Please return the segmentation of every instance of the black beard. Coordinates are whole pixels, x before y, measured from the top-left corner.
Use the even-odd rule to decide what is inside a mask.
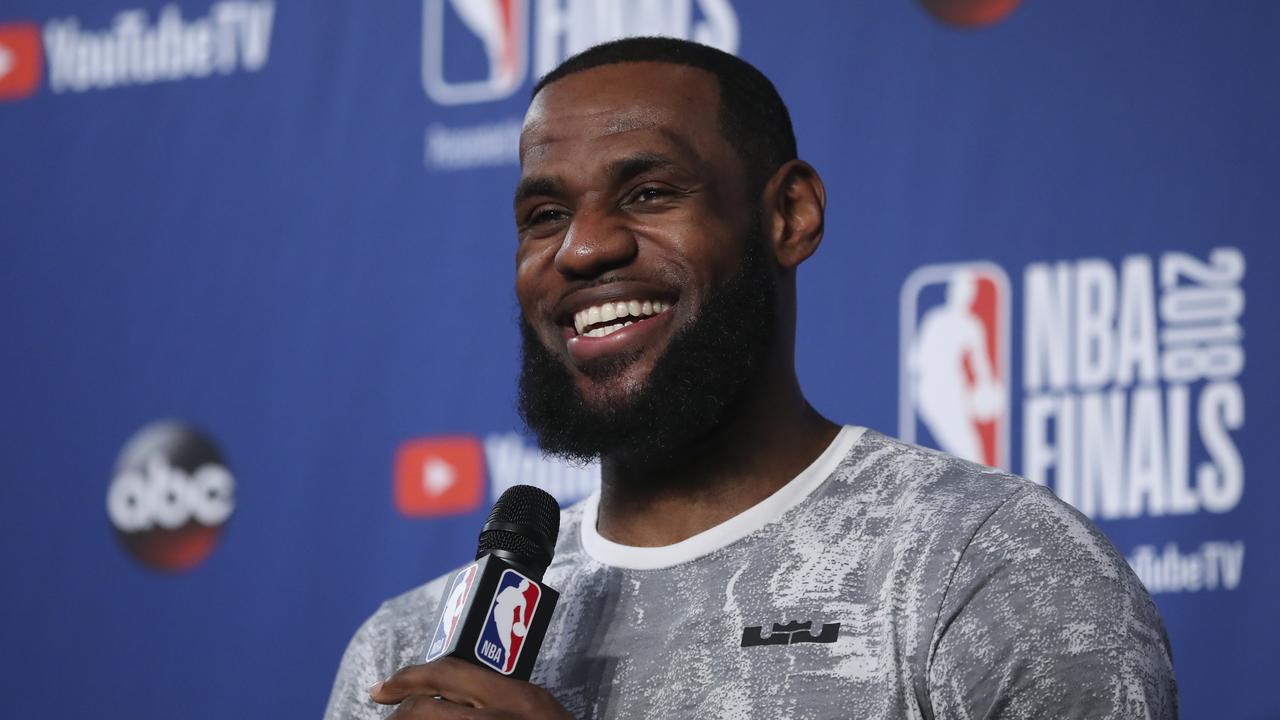
[[[578,462],[588,462],[605,456],[646,465],[660,465],[676,457],[680,450],[708,434],[731,413],[744,388],[764,363],[775,334],[777,281],[772,268],[764,259],[758,230],[746,239],[742,264],[731,280],[714,290],[696,316],[674,336],[644,383],[597,406],[587,403],[564,364],[545,347],[522,314],[519,321],[522,340],[522,368],[519,379],[518,411],[544,452]],[[583,369],[595,381],[603,382],[635,358],[621,357]]]

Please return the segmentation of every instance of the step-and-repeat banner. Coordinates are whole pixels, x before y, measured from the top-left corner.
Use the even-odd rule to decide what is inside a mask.
[[[512,410],[517,359],[511,206],[520,122],[532,82],[574,51],[625,34],[689,37],[743,56],[773,78],[793,112],[802,155],[822,172],[831,199],[825,246],[800,272],[799,368],[806,391],[823,413],[1018,472],[1052,487],[1112,537],[1153,595],[1168,625],[1186,717],[1280,718],[1272,673],[1280,492],[1269,463],[1277,429],[1276,239],[1280,231],[1279,5],[1272,2],[1049,2],[1042,0],[900,0],[854,3],[723,0],[333,0],[4,0],[0,15],[0,551],[5,581],[0,669],[8,717],[316,717],[349,634],[381,602],[469,558],[484,510],[511,483],[536,483],[570,503],[598,484],[598,471],[541,458]]]

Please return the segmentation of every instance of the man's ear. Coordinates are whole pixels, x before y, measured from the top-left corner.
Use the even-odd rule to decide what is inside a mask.
[[[816,251],[823,237],[826,196],[824,185],[816,170],[806,162],[796,159],[787,162],[778,169],[767,184],[762,194],[769,240],[778,265],[792,270]]]

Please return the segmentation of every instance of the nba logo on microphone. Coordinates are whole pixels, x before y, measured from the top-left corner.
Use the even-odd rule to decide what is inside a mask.
[[[425,91],[431,99],[443,105],[457,105],[499,100],[510,96],[524,83],[528,61],[528,0],[423,0],[423,54],[422,77]]]
[[[988,261],[924,266],[911,273],[902,287],[900,301],[899,436],[906,441],[932,446],[957,456],[993,467],[1009,469],[1009,364],[1010,284],[1002,268]]]
[[[444,599],[445,605],[424,661],[429,662],[443,655],[448,648],[462,618],[466,605],[466,601],[477,573],[478,565],[474,563],[458,572],[450,586],[448,593]]]
[[[531,626],[541,594],[541,587],[516,571],[508,569],[502,573],[475,648],[476,659],[504,675],[510,675],[515,669],[527,634]]]

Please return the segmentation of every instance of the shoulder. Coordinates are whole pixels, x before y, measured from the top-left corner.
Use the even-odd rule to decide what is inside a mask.
[[[944,613],[974,612],[974,599],[987,599],[980,609],[993,624],[1013,619],[1014,614],[1055,629],[1073,617],[1096,627],[1113,626],[1124,635],[1137,631],[1158,638],[1167,654],[1167,640],[1154,602],[1117,548],[1087,518],[1044,488],[1034,487],[1009,499],[981,526],[963,552],[947,592]],[[967,594],[972,587],[977,594]]]
[[[1041,486],[1026,483],[1001,502],[978,526],[961,551],[942,592],[927,655],[927,671],[935,710],[987,707],[1000,708],[999,717],[1064,717],[1073,712],[1096,718],[1176,717],[1176,691],[1168,639],[1155,605],[1119,551],[1089,520]]]
[[[1176,717],[1176,691],[1167,636],[1154,603],[1117,549],[1089,520],[1044,487],[1008,473],[869,432],[846,458],[835,478],[844,485],[845,505],[870,502],[887,521],[889,544],[900,566],[893,576],[909,578],[902,607],[914,610],[923,632],[915,638],[921,660],[918,693],[941,716],[991,715],[1012,718],[1061,717]]]
[[[1088,518],[1055,496],[1048,488],[1011,474],[869,432],[864,440],[845,460],[844,482],[859,491],[849,495],[869,494],[890,508],[880,511],[894,517],[900,533],[930,546],[933,553],[947,556],[952,569],[941,579],[944,604],[957,607],[967,598],[959,588],[997,581],[1027,601],[1081,604],[1085,595],[1095,604],[1103,600],[1132,602],[1142,616],[1160,622],[1151,600],[1121,554]]]
[[[874,578],[899,600],[893,606],[910,613],[912,627],[928,628],[936,613],[937,604],[964,551],[977,533],[1007,503],[1022,494],[1045,491],[1035,484],[1004,472],[890,438],[867,429],[845,454],[823,484],[772,527],[769,533],[790,548],[795,546],[796,536],[820,538],[823,554],[847,559],[854,564],[867,560],[876,569]]]
[[[839,465],[826,492],[842,496],[843,502],[878,507],[878,512],[892,516],[898,523],[908,525],[915,535],[942,533],[954,536],[951,540],[962,542],[1004,504],[1022,494],[1048,491],[1042,487],[1010,473],[895,439],[868,429]]]
[[[384,715],[383,709],[368,698],[367,689],[374,683],[384,679],[402,667],[420,662],[426,647],[427,635],[449,574],[381,603],[379,608],[362,623],[353,636],[344,652],[330,697],[325,718],[378,718]]]
[[[1088,518],[1041,486],[1031,484],[1027,489],[1012,496],[985,521],[966,550],[961,569],[975,570],[985,561],[1000,558],[1001,565],[1016,568],[1041,567],[1051,563],[1056,575],[1067,577],[1080,573],[1117,583],[1127,590],[1141,590],[1141,585],[1118,550]]]

